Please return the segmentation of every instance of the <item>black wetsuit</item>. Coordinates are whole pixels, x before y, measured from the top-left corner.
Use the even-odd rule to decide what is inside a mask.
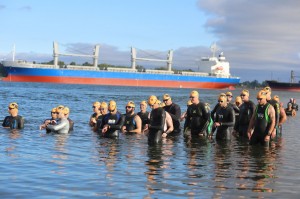
[[[172,119],[174,130],[175,131],[179,132],[180,130],[180,123],[181,111],[180,106],[174,103],[172,103],[172,104],[168,106],[164,106],[164,110],[167,111],[170,115]]]
[[[187,110],[187,115],[184,126],[184,129],[189,128],[191,131],[191,135],[197,135],[201,134],[206,135],[207,133],[207,128],[209,124],[210,116],[210,114],[207,106],[205,106],[205,104],[201,102],[200,101],[197,105],[195,104],[190,105]]]
[[[142,131],[144,129],[146,124],[149,124],[149,112],[146,111],[145,113],[139,112],[136,114],[141,118],[142,124]]]
[[[297,111],[298,111],[298,104],[294,103],[292,103],[292,109],[293,109]]]
[[[287,116],[292,116],[292,110],[288,110],[286,107],[285,112]]]
[[[232,133],[235,122],[235,113],[233,108],[231,108],[233,107],[229,105],[226,107],[221,107],[217,110],[216,115],[216,121],[214,122],[219,122],[220,124],[219,128],[218,126],[217,128],[216,139],[221,140],[230,140],[231,138],[231,133]]]
[[[252,135],[250,139],[250,143],[251,145],[258,144],[264,145],[266,144],[265,139],[264,141],[266,135],[268,135],[269,128],[271,123],[268,113],[268,109],[270,105],[271,104],[267,103],[266,104],[262,106],[260,105],[257,106],[254,115],[255,113],[255,119],[254,130]]]
[[[148,144],[153,144],[161,142],[162,138],[162,135],[164,131],[165,122],[166,118],[166,113],[164,109],[160,107],[155,109],[154,109],[151,111],[149,123],[149,131],[148,140]]]
[[[278,102],[276,100],[272,99],[271,100],[267,100],[267,102],[273,106],[275,110],[275,126],[276,130],[280,131],[279,130],[278,127],[280,116],[280,106]]]
[[[69,118],[67,118],[69,122],[69,132],[72,131],[73,131],[74,127],[74,121]]]
[[[124,115],[125,119],[124,121],[124,125],[126,128],[126,132],[129,133],[133,130],[136,129],[137,125],[136,127],[136,123],[134,119],[137,114],[131,114],[133,115],[126,114]]]
[[[5,127],[9,127],[11,129],[23,129],[24,127],[24,118],[22,116],[18,115],[14,117],[12,116],[6,116],[3,122],[2,126]]]
[[[124,123],[124,115],[118,112],[116,112],[116,114],[109,113],[104,116],[102,121],[101,128],[102,129],[104,125],[108,124],[110,126],[106,133],[103,135],[106,137],[117,137],[119,136],[119,132],[121,129]]]
[[[255,110],[255,104],[250,100],[246,102],[245,102],[240,106],[239,119],[239,136],[242,137],[248,138],[247,132],[250,121],[253,114]]]

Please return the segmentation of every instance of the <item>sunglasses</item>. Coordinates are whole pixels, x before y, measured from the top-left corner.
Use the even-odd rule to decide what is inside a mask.
[[[243,97],[247,95],[242,94],[239,96]]]
[[[51,112],[51,114],[58,114],[58,112]]]
[[[263,99],[261,98],[257,98],[258,101],[259,99],[259,101]]]
[[[167,99],[165,100],[162,101],[165,102],[169,100],[170,99]]]
[[[192,98],[192,99],[196,97],[192,96],[191,96],[188,98]]]
[[[106,109],[102,108],[101,108],[98,110],[102,110],[102,111]]]
[[[9,106],[9,110],[16,109],[14,108],[10,108]]]
[[[230,95],[225,95],[228,97],[233,97]]]
[[[128,106],[125,107],[128,109],[130,109],[134,107]]]
[[[225,101],[219,101],[221,100],[217,101],[220,103],[220,102],[223,103]]]

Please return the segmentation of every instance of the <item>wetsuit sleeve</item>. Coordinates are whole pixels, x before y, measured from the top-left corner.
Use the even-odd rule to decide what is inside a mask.
[[[170,115],[173,121],[179,121],[181,116],[181,110],[179,106],[180,105],[175,104],[177,105],[174,105],[173,107],[175,110],[175,114],[173,114],[169,112]]]
[[[232,104],[232,107],[235,113],[239,113],[240,111],[239,107],[235,104]]]
[[[219,105],[220,104],[216,104],[213,110],[212,110],[210,114],[213,121],[215,121],[216,118],[215,117],[216,110],[218,109]]]
[[[228,115],[228,121],[226,122],[222,122],[221,124],[222,126],[233,127],[235,123],[235,112],[233,108],[230,108]]]
[[[186,113],[186,117],[184,125],[184,130],[188,127],[190,126],[190,107],[188,107]]]
[[[162,120],[158,123],[161,125],[153,125],[149,126],[149,129],[156,130],[162,130],[163,131],[164,130],[164,126],[166,118],[166,111],[163,111],[161,119]]]
[[[117,130],[121,130],[121,129],[124,124],[125,120],[125,116],[121,114],[120,113],[120,118],[118,122],[116,123],[118,124],[113,124],[109,125],[110,127],[111,128]]]
[[[66,122],[61,122],[55,125],[47,125],[47,129],[54,131],[57,131],[63,128],[66,124],[67,121],[68,123],[67,119]]]
[[[203,104],[202,110],[203,120],[205,121],[209,121],[210,117],[211,116],[209,111],[208,108],[206,108]]]
[[[24,128],[24,124],[25,122],[23,117],[19,117],[18,122],[18,129],[23,129]]]
[[[9,116],[6,116],[2,124],[3,127],[9,127],[9,122],[8,124]]]

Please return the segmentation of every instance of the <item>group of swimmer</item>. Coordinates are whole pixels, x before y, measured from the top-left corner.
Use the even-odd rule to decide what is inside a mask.
[[[161,142],[162,138],[169,136],[181,134],[181,121],[184,121],[183,131],[184,137],[200,137],[210,139],[215,135],[217,140],[230,140],[232,135],[248,139],[251,145],[259,144],[264,145],[268,144],[270,140],[275,139],[282,134],[282,124],[286,121],[287,115],[296,116],[296,111],[298,111],[298,106],[295,99],[291,98],[287,105],[287,108],[283,108],[283,105],[278,96],[271,97],[271,87],[265,87],[257,93],[257,105],[249,99],[250,94],[248,90],[242,90],[239,96],[238,95],[233,103],[233,97],[232,92],[220,93],[218,97],[218,102],[215,107],[211,110],[209,104],[199,100],[199,92],[195,90],[190,92],[186,110],[182,115],[180,105],[173,102],[169,94],[164,94],[161,101],[154,95],[149,96],[148,100],[139,102],[140,111],[135,113],[136,104],[130,100],[126,105],[126,113],[122,114],[118,111],[116,102],[112,100],[107,104],[106,102],[94,102],[92,107],[94,113],[91,115],[89,123],[93,131],[98,133],[102,136],[112,138],[118,137],[120,132],[127,134],[143,134],[147,135],[149,144]],[[51,110],[51,118],[47,119],[40,126],[40,130],[45,129],[47,133],[53,132],[56,133],[66,134],[73,130],[74,122],[69,118],[70,108],[60,105]],[[10,116],[5,117],[2,126],[11,129],[20,129],[24,128],[24,121],[23,117],[18,115],[18,104],[15,102],[9,104],[8,109]],[[152,110],[148,113],[147,109],[148,104]]]

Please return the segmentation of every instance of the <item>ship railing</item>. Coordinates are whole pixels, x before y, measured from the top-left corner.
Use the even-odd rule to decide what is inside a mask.
[[[58,68],[53,65],[49,64],[37,64],[32,62],[28,62],[23,60],[18,60],[16,61],[4,61],[2,62],[4,66],[18,67],[25,68]]]
[[[182,71],[181,73],[182,75],[191,76],[209,76],[209,73],[194,72],[192,72]]]
[[[90,66],[85,66],[71,65],[66,65],[65,67],[66,69],[77,70],[89,70],[96,71],[100,69],[98,67]]]
[[[137,69],[127,68],[119,68],[113,67],[109,67],[108,66],[107,71],[120,72],[137,72],[138,70]]]
[[[174,74],[174,71],[160,70],[156,70],[146,69],[145,73],[146,71],[146,73],[157,74]]]

